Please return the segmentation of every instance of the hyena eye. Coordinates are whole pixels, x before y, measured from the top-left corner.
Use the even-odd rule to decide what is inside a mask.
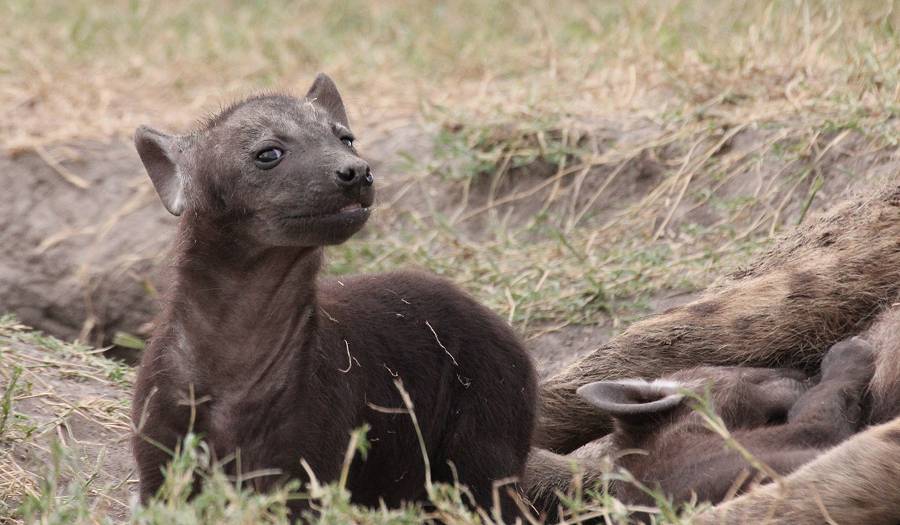
[[[280,163],[285,153],[280,148],[272,147],[263,150],[256,154],[255,163],[258,168],[265,170],[273,168]]]
[[[342,143],[348,147],[349,148],[353,148],[354,142],[354,138],[350,136],[345,136],[340,139]]]

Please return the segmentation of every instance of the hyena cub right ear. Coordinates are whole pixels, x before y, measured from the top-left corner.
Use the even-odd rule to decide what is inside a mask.
[[[184,211],[186,200],[185,195],[186,177],[184,173],[185,151],[187,147],[187,141],[182,137],[169,135],[145,126],[141,126],[136,130],[134,138],[136,149],[157,193],[165,207],[172,214],[178,216]]]
[[[343,102],[336,85],[332,79],[327,75],[323,73],[319,73],[305,96],[305,99],[317,105],[323,109],[337,122],[348,128],[349,128],[349,123]]]
[[[625,379],[612,381],[600,381],[581,386],[576,392],[580,397],[609,416],[632,425],[640,425],[649,424],[681,405],[684,401],[684,395],[680,392],[681,384],[669,381],[659,381],[649,382],[638,379]]]

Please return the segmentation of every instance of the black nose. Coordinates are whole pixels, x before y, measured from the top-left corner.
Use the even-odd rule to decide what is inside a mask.
[[[374,180],[372,172],[368,164],[358,159],[345,165],[336,171],[336,180],[339,185],[344,187],[363,186],[371,186]]]

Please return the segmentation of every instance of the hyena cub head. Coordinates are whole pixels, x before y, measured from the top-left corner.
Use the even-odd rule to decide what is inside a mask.
[[[742,367],[699,367],[675,373],[654,381],[631,379],[594,382],[578,388],[578,395],[615,420],[614,441],[623,446],[639,447],[660,432],[676,430],[682,426],[702,425],[702,416],[696,411],[706,402],[722,419],[729,429],[748,428],[784,422],[791,407],[809,386],[803,373],[795,370]]]
[[[285,95],[267,95],[255,96],[228,108],[209,120],[202,129],[183,136],[169,135],[144,126],[137,129],[135,136],[137,150],[164,205],[173,215],[190,214],[195,220],[226,226],[232,236],[272,246],[316,246],[343,242],[365,225],[374,196],[371,167],[357,154],[342,100],[333,81],[320,73],[304,98],[300,99]]]

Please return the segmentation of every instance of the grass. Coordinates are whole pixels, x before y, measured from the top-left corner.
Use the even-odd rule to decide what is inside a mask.
[[[5,111],[0,126],[0,140],[10,152],[38,151],[70,182],[78,177],[58,161],[68,150],[52,146],[76,140],[126,138],[139,122],[182,129],[228,100],[262,88],[302,92],[316,70],[330,71],[342,87],[365,154],[366,144],[417,121],[430,144],[386,153],[409,158],[381,179],[381,206],[367,239],[331,251],[332,271],[339,274],[416,265],[453,277],[532,337],[554,326],[590,323],[610,315],[617,326],[645,313],[655,297],[707,286],[717,269],[732,267],[767,243],[770,236],[839,199],[849,184],[869,184],[885,175],[871,168],[896,158],[900,88],[897,1],[777,1],[639,1],[614,4],[567,0],[551,11],[543,2],[333,2],[231,2],[226,10],[208,2],[33,2],[12,0],[0,8],[0,46],[9,55],[0,74]]]
[[[328,270],[337,274],[420,266],[452,278],[511,322],[531,341],[570,325],[626,325],[671,294],[699,290],[767,246],[773,235],[804,221],[854,191],[894,177],[900,167],[900,4],[895,0],[723,0],[638,0],[618,3],[565,0],[557,3],[462,0],[437,4],[420,0],[310,2],[109,1],[9,0],[0,4],[0,146],[11,155],[35,153],[69,184],[94,192],[78,171],[79,141],[123,142],[139,123],[180,130],[231,100],[262,88],[302,92],[317,71],[328,71],[342,88],[361,150],[392,168],[379,176],[379,207],[363,237],[328,251]],[[85,346],[60,341],[0,319],[0,487],[3,501],[32,501],[30,511],[40,521],[236,522],[277,521],[291,491],[259,497],[229,487],[196,441],[186,443],[172,481],[196,469],[209,471],[211,494],[184,505],[176,488],[159,505],[135,513],[126,498],[132,474],[117,471],[113,480],[98,471],[104,453],[121,449],[129,424],[126,402],[103,393],[129,391],[134,372]],[[323,522],[404,523],[422,519],[421,508],[390,513],[352,508],[339,486],[322,486],[316,496]],[[579,512],[605,512],[610,522],[619,522],[624,509],[602,492],[585,490],[570,503]],[[140,349],[142,340],[122,331],[115,343]],[[26,516],[2,503],[0,522]],[[82,438],[73,419],[84,420],[93,438]],[[678,513],[670,508],[661,522],[678,522]],[[448,509],[459,494],[447,488]],[[62,435],[59,450],[50,443]]]

